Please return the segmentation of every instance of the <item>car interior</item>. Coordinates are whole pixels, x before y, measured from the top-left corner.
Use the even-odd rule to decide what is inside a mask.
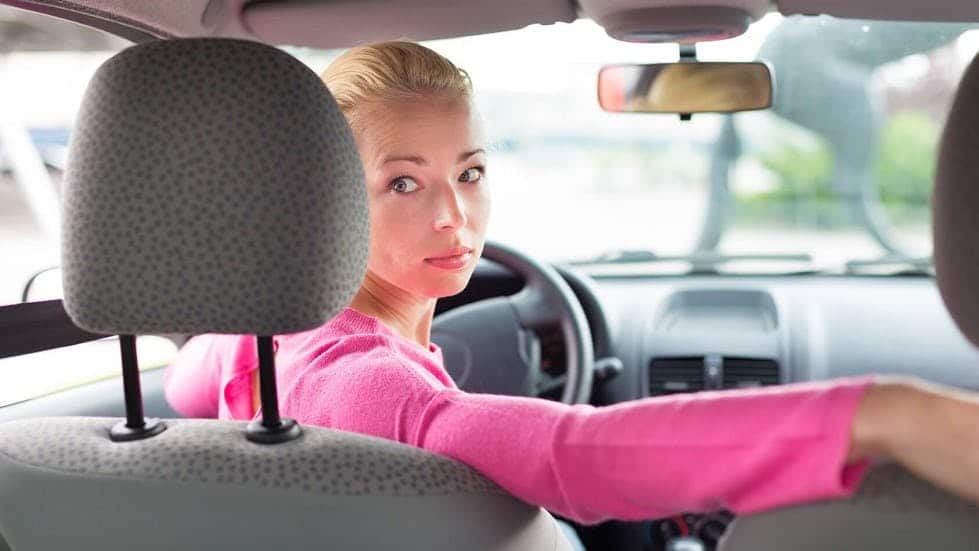
[[[587,58],[588,80],[567,78],[614,127],[575,122],[577,141],[555,134],[536,150],[527,134],[515,134],[490,155],[549,151],[528,179],[553,192],[556,180],[536,180],[540,174],[577,170],[571,159],[603,139],[622,151],[594,150],[606,167],[587,175],[595,187],[545,202],[541,191],[503,188],[497,212],[511,208],[514,222],[489,242],[466,290],[438,301],[432,332],[454,381],[466,391],[528,396],[600,407],[656,396],[815,381],[877,373],[909,376],[979,392],[979,133],[979,5],[971,1],[763,0],[316,1],[186,0],[162,3],[119,0],[0,0],[0,87],[5,87],[4,56],[21,50],[110,51],[86,80],[57,187],[45,184],[56,162],[37,152],[40,134],[0,118],[0,179],[44,230],[59,236],[57,266],[19,263],[13,234],[0,233],[0,255],[16,287],[16,299],[0,302],[0,389],[0,458],[0,551],[61,548],[160,548],[573,549],[548,510],[519,501],[462,463],[402,444],[296,423],[277,414],[273,355],[261,356],[262,420],[253,423],[181,418],[164,397],[165,360],[155,361],[155,345],[172,353],[191,336],[211,332],[257,335],[260,357],[271,336],[314,327],[324,311],[338,313],[362,280],[369,234],[359,157],[349,127],[318,76],[326,56],[358,44],[405,37],[421,41],[476,40],[519,78],[520,32],[532,27],[558,36],[585,22],[610,43],[628,44],[630,59]],[[693,511],[669,518],[570,524],[588,550],[977,549],[979,507],[891,464],[872,468],[854,498],[737,516],[727,510]],[[697,180],[698,215],[669,200],[674,186],[636,197],[666,197],[646,211],[641,199],[619,211],[601,196],[627,188],[633,157],[643,176]],[[805,237],[824,249],[801,250],[790,228],[751,225],[767,215],[758,198],[775,198],[774,175],[805,188],[779,216],[815,221]],[[633,148],[620,136],[644,127],[689,129],[701,145],[664,146],[662,132]],[[100,363],[83,381],[26,391],[48,369],[85,374],[87,361]],[[681,251],[642,245],[650,228],[687,245]],[[559,45],[542,43],[536,56],[586,64]],[[740,36],[754,40],[751,54],[733,56],[724,49]],[[910,147],[933,125],[934,136],[922,153]],[[74,352],[83,346],[103,348],[96,361]],[[771,145],[773,153],[745,163],[747,153]],[[846,228],[845,241],[827,238],[834,223]],[[697,169],[663,168],[670,155]],[[486,120],[508,107],[486,102]],[[917,211],[889,201],[914,196]],[[548,110],[585,109],[571,99]],[[911,189],[916,170],[926,189]],[[926,91],[905,74],[933,84]]]

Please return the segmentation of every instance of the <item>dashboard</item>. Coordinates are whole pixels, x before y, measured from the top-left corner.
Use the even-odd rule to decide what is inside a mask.
[[[596,384],[592,402],[599,406],[665,393],[810,381],[874,373],[916,376],[940,383],[979,391],[979,352],[962,336],[944,307],[933,278],[912,276],[853,276],[791,275],[781,276],[679,275],[675,276],[584,277],[593,284],[601,310],[584,308],[592,328],[598,324],[595,317],[603,317],[611,337],[610,350],[623,362],[623,371],[613,378]],[[440,302],[437,313],[468,302],[517,292],[523,283],[505,268],[482,260],[465,292]],[[672,381],[662,373],[700,365],[705,380]]]
[[[709,377],[711,358],[719,359],[723,370],[733,358],[742,369],[745,360],[776,367],[776,378],[763,383],[812,381],[871,373],[913,375],[944,384],[979,390],[979,352],[963,337],[947,313],[933,279],[924,277],[859,277],[795,276],[773,277],[690,276],[684,277],[635,280],[597,279],[596,283],[615,342],[615,348],[625,367],[621,376],[607,382],[597,398],[606,404],[650,395],[651,378],[656,379],[658,360],[702,357]],[[754,383],[736,377],[726,378],[722,375],[717,384],[736,386]]]
[[[917,376],[938,383],[979,391],[979,353],[960,333],[946,311],[933,278],[914,276],[837,276],[819,275],[753,276],[703,275],[600,277],[581,276],[589,281],[597,301],[582,300],[592,330],[605,324],[610,341],[607,351],[621,360],[623,369],[613,377],[595,382],[591,402],[595,405],[607,405],[656,395],[812,381],[874,373]],[[720,511],[705,515],[684,515],[642,523],[611,522],[579,529],[588,548],[661,550],[696,548],[681,546],[690,537],[712,550],[733,515]],[[523,283],[504,267],[482,260],[465,292],[439,303],[440,312],[466,302],[518,292]],[[558,332],[541,334],[544,369],[553,370],[563,362],[563,348]],[[581,299],[580,288],[572,287]]]

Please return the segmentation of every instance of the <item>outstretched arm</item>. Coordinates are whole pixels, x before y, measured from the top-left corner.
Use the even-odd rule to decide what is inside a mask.
[[[481,471],[518,496],[589,524],[611,517],[626,520],[664,517],[680,512],[706,511],[725,508],[741,514],[807,501],[847,496],[854,491],[867,462],[847,466],[852,422],[857,405],[870,380],[860,379],[823,384],[791,385],[773,389],[716,392],[640,400],[608,407],[570,406],[540,400],[468,394],[457,391],[439,391],[431,400],[418,424],[415,445],[457,458]]]
[[[473,467],[519,498],[588,524],[608,518],[639,519],[663,517],[679,512],[727,508],[741,514],[811,500],[846,496],[854,490],[868,461],[847,466],[853,419],[861,398],[873,381],[869,378],[645,399],[608,407],[572,406],[539,399],[466,393],[439,385],[421,366],[405,364],[402,358],[377,350],[335,358],[321,368],[312,365],[288,393],[284,407],[299,421],[393,439],[455,458]]]

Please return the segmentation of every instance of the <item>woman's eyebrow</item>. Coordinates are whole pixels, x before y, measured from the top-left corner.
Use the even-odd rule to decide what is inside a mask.
[[[428,161],[421,156],[405,155],[396,155],[390,156],[384,158],[380,164],[383,165],[391,162],[406,161],[412,162],[419,165],[424,166],[428,166]]]
[[[415,155],[393,155],[383,158],[380,164],[383,165],[391,162],[408,161],[422,166],[426,166],[430,163],[423,157]],[[473,156],[480,153],[486,153],[482,147],[471,151],[463,152],[458,158],[458,162],[461,163]]]
[[[458,162],[463,162],[475,155],[481,153],[485,153],[485,151],[482,147],[474,150],[467,152],[462,153],[459,157]]]

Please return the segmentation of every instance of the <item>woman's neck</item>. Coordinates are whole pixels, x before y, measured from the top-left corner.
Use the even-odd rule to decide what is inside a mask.
[[[385,281],[368,271],[360,288],[351,302],[350,307],[365,314],[375,317],[404,338],[416,342],[424,348],[429,349],[431,325],[434,315],[436,299],[413,295]]]

